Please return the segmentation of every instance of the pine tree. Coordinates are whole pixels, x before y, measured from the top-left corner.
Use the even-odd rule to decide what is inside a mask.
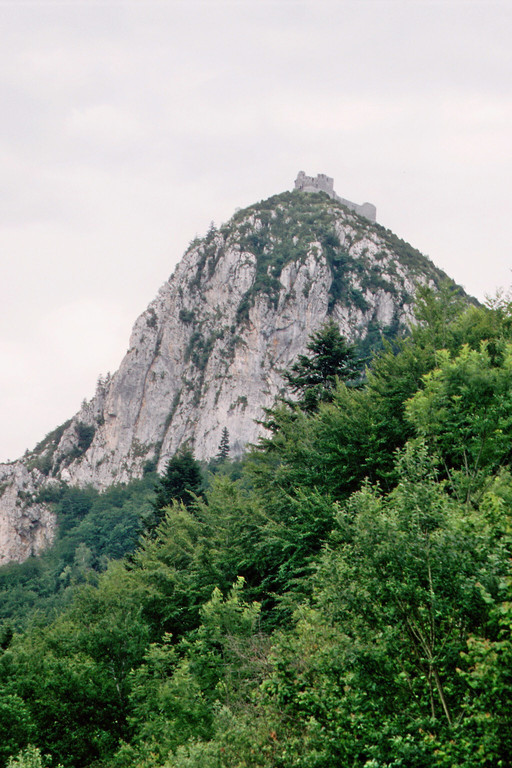
[[[220,461],[226,461],[229,457],[230,450],[229,437],[229,431],[225,426],[222,431],[221,439],[219,445],[217,456],[216,458]]]
[[[160,477],[157,486],[155,487],[156,497],[152,505],[156,513],[155,520],[149,527],[154,527],[161,519],[163,509],[171,504],[173,500],[178,500],[186,506],[190,505],[193,500],[193,496],[201,493],[202,483],[200,464],[194,457],[191,449],[185,448],[179,450],[168,462],[164,475]]]
[[[312,334],[311,339],[307,345],[310,355],[300,355],[289,371],[284,372],[284,377],[293,393],[298,394],[298,403],[302,410],[309,412],[316,411],[320,402],[331,401],[337,378],[353,386],[360,380],[363,361],[356,357],[354,345],[349,345],[341,335],[337,325],[332,321],[323,325],[319,330]]]

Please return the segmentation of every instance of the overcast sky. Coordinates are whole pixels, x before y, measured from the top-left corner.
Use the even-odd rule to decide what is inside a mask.
[[[377,220],[423,252],[479,299],[511,284],[509,236],[512,166],[512,2],[460,0],[332,0],[215,0],[22,2],[5,0],[0,3],[0,361],[0,460],[14,459],[77,411],[83,399],[92,397],[98,375],[116,370],[127,348],[131,326],[172,271],[191,239],[230,218],[234,210],[290,188],[298,171],[333,175],[337,193],[358,203],[369,201],[377,206]]]

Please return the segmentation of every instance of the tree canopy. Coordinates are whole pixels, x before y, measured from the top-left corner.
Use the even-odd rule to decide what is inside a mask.
[[[465,307],[457,297],[425,291],[420,295],[419,323],[407,338],[386,347],[370,363],[364,384],[347,359],[347,381],[330,367],[321,370],[319,336],[291,376],[301,377],[317,391],[314,407],[276,408],[279,425],[244,459],[236,477],[217,471],[201,486],[198,465],[189,451],[172,458],[156,489],[154,504],[161,514],[157,526],[145,533],[128,559],[112,560],[103,572],[85,576],[51,621],[34,618],[23,632],[4,626],[0,648],[0,765],[17,768],[61,765],[65,768],[329,768],[336,765],[376,768],[501,768],[509,764],[512,747],[511,612],[512,403],[511,399],[512,311],[506,299],[484,307]]]

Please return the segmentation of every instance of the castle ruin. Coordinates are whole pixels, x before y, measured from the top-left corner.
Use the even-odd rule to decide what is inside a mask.
[[[376,208],[373,204],[366,202],[361,205],[356,204],[339,196],[334,192],[333,185],[334,179],[324,174],[317,174],[317,177],[308,176],[302,171],[300,171],[295,181],[294,190],[309,192],[324,192],[331,198],[339,202],[351,210],[373,222],[376,222]]]

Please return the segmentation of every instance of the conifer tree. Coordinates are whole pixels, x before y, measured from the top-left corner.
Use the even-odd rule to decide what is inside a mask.
[[[164,475],[160,479],[155,489],[156,497],[152,505],[156,513],[154,524],[158,524],[162,516],[162,510],[176,500],[181,502],[186,506],[190,506],[194,495],[200,494],[202,487],[202,479],[200,465],[189,448],[182,448],[168,462]],[[150,524],[150,528],[155,526]]]
[[[220,461],[226,461],[229,457],[230,450],[229,437],[229,433],[228,429],[224,426],[222,433],[217,455],[217,459]]]
[[[316,411],[320,402],[330,401],[338,378],[353,386],[361,377],[363,361],[356,358],[355,345],[349,345],[341,335],[338,326],[331,320],[311,335],[307,348],[311,355],[300,355],[289,371],[284,372],[284,377],[293,393],[298,394],[298,403],[302,410],[309,412]]]

